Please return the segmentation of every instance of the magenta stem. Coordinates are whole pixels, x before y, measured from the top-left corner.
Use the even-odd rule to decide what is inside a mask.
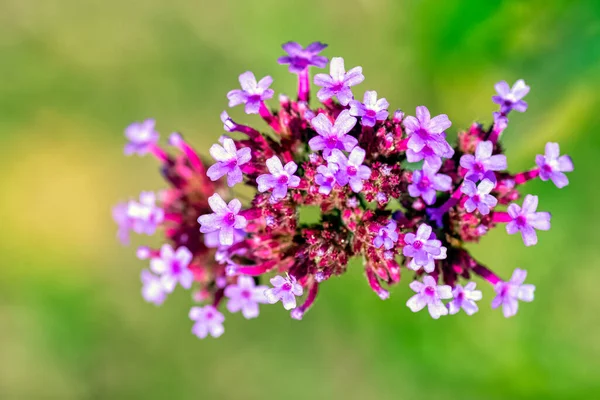
[[[310,85],[310,77],[309,70],[310,69],[306,68],[298,74],[298,100],[300,101],[309,102]]]
[[[476,264],[472,269],[475,273],[483,278],[493,285],[494,285],[499,282],[502,281],[499,277],[490,270],[480,264]]]
[[[166,152],[161,148],[155,144],[151,144],[149,148],[150,151],[158,160],[162,162],[166,162],[168,160],[168,156]]]
[[[371,267],[366,266],[368,267],[365,269],[368,282],[372,289],[380,298],[384,300],[388,298],[389,296],[389,292],[381,287],[381,286],[377,277]]]
[[[507,125],[498,124],[496,121],[488,138],[494,145],[497,143],[500,137]],[[506,115],[502,113],[501,117],[506,117]]]
[[[301,320],[303,316],[310,308],[313,304],[315,300],[318,293],[318,287],[319,287],[318,283],[314,282],[310,287],[307,297],[304,303],[292,311],[292,316],[294,319]]]
[[[457,204],[460,200],[463,194],[459,185],[459,188],[454,191],[449,199],[438,209],[442,216],[443,215],[451,208]]]
[[[512,221],[512,217],[506,212],[503,212],[499,211],[497,212],[493,212],[492,217],[493,222],[498,223],[506,223]]]
[[[281,131],[281,127],[277,118],[275,118],[268,108],[264,102],[265,101],[261,101],[259,112],[260,116],[268,123],[275,132],[280,133]]]
[[[527,171],[515,175],[514,179],[516,184],[522,184],[528,181],[536,178],[539,176],[540,172],[539,168],[538,168]]]
[[[233,268],[232,272],[243,275],[256,276],[262,275],[270,270],[276,265],[276,261],[269,261],[262,264],[253,266],[238,266]]]

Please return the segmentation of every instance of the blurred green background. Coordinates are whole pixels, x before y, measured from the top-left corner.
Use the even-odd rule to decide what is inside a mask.
[[[600,260],[597,168],[600,151],[600,1],[418,1],[378,0],[233,1],[3,0],[0,4],[0,251],[0,399],[372,399],[600,399]],[[547,141],[557,141],[576,163],[570,186],[560,191],[549,182],[533,181],[523,189],[540,195],[540,209],[553,212],[552,231],[540,233],[540,245],[526,249],[519,238],[497,229],[472,249],[476,257],[507,278],[516,266],[529,269],[528,281],[537,285],[535,302],[523,305],[516,317],[506,320],[499,310],[489,310],[493,290],[486,286],[480,312],[471,318],[463,314],[434,321],[424,312],[412,314],[407,307],[409,273],[384,303],[369,288],[357,265],[345,276],[325,283],[316,305],[302,322],[292,321],[280,306],[263,306],[260,319],[247,321],[239,315],[226,315],[226,334],[218,340],[194,338],[187,315],[191,300],[188,292],[176,291],[160,309],[142,302],[138,272],[146,266],[134,257],[134,247],[122,248],[117,244],[110,206],[147,189],[163,188],[154,159],[122,157],[123,128],[131,122],[154,116],[163,136],[180,129],[195,146],[204,150],[223,132],[218,113],[226,108],[226,92],[237,87],[237,75],[249,69],[260,76],[273,75],[275,92],[294,94],[296,79],[275,62],[287,40],[328,42],[327,56],[344,56],[347,66],[363,65],[366,80],[355,93],[374,88],[395,107],[413,113],[416,105],[426,104],[434,114],[447,113],[453,122],[452,133],[476,120],[490,122],[494,82],[524,78],[531,88],[528,113],[513,115],[504,139],[512,172],[529,168]],[[230,113],[243,120],[241,108]]]

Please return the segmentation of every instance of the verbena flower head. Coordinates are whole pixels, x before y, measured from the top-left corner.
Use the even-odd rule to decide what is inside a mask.
[[[127,243],[130,232],[158,235],[162,248],[140,247],[135,254],[152,269],[142,273],[142,298],[159,306],[173,290],[192,290],[196,305],[190,310],[194,335],[219,337],[224,331],[222,309],[254,319],[267,304],[280,302],[294,320],[304,319],[330,278],[345,274],[351,259],[362,259],[366,283],[382,301],[393,295],[389,289],[404,279],[416,293],[406,304],[415,312],[426,307],[433,318],[464,312],[470,316],[478,310],[482,296],[474,282],[484,281],[493,286],[497,294],[493,307],[502,305],[505,316],[515,315],[518,301],[533,301],[533,286],[523,284],[524,272],[518,269],[508,282],[466,251],[490,231],[502,223],[510,234],[520,232],[527,246],[537,243],[536,230],[550,229],[550,214],[537,211],[537,196],[526,195],[521,205],[521,184],[533,179],[551,180],[560,188],[567,184],[565,173],[574,169],[570,158],[559,154],[558,144],[548,143],[545,156],[539,155],[532,169],[515,173],[508,171],[504,149],[499,142],[508,125],[507,114],[512,110],[525,111],[526,105],[522,99],[529,89],[521,80],[511,89],[504,83],[497,84],[499,106],[487,126],[477,123],[457,132],[458,141],[452,147],[445,137],[452,124],[445,113],[432,118],[426,106],[418,107],[415,118],[399,110],[387,116],[388,103],[367,89],[364,102],[352,101],[351,87],[364,79],[359,67],[346,72],[341,59],[333,58],[329,71],[315,79],[322,92],[311,101],[310,67],[325,67],[328,59],[319,54],[327,47],[317,41],[306,48],[290,41],[283,46],[288,55],[279,59],[298,79],[297,100],[281,94],[276,104],[269,77],[257,82],[251,73],[241,74],[242,88],[228,93],[232,105],[244,104],[248,112],[257,114],[258,123],[246,126],[224,111],[220,117],[227,134],[201,155],[177,132],[169,137],[169,153],[158,144],[152,119],[128,127],[128,154],[153,154],[167,185],[158,195],[145,191],[138,200],[119,204],[113,211],[120,240]],[[300,217],[306,207],[320,212],[320,219],[306,223]]]

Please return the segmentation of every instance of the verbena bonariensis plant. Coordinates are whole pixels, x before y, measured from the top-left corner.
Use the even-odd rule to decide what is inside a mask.
[[[218,309],[223,300],[231,313],[241,311],[246,319],[259,316],[259,304],[281,302],[294,319],[301,319],[315,301],[321,283],[346,271],[350,258],[361,256],[368,284],[379,297],[386,300],[390,293],[382,286],[399,283],[402,267],[414,271],[415,278],[409,285],[416,293],[406,303],[414,313],[426,307],[433,318],[463,311],[472,316],[482,295],[471,279],[475,274],[494,286],[496,294],[491,308],[502,306],[506,318],[516,314],[519,301],[533,301],[535,286],[524,283],[527,271],[516,269],[509,280],[502,279],[470,255],[462,245],[477,241],[491,229],[502,223],[509,234],[520,233],[526,246],[537,244],[536,230],[550,229],[550,213],[538,211],[538,196],[526,195],[520,206],[518,186],[532,179],[550,180],[560,189],[569,183],[564,173],[574,170],[570,157],[560,154],[558,143],[547,143],[544,155],[535,156],[536,168],[516,174],[507,173],[507,162],[499,139],[507,126],[510,111],[525,112],[528,104],[522,100],[530,89],[521,79],[511,87],[505,82],[498,83],[492,100],[500,106],[489,129],[475,122],[468,130],[459,132],[456,147],[449,146],[445,132],[452,124],[445,114],[432,117],[425,106],[416,107],[416,116],[407,116],[401,111],[388,114],[388,102],[374,91],[366,91],[362,101],[354,99],[353,88],[364,80],[361,66],[346,71],[343,58],[334,57],[329,64],[330,72],[314,76],[319,106],[309,107],[310,67],[324,68],[329,60],[319,54],[327,45],[315,42],[304,48],[292,42],[282,45],[287,55],[277,59],[298,77],[298,101],[280,95],[278,110],[270,109],[265,102],[274,96],[269,75],[257,81],[252,71],[239,75],[241,88],[228,92],[229,106],[244,105],[246,114],[259,114],[268,126],[267,133],[235,122],[225,111],[220,117],[229,136],[223,136],[208,150],[214,161],[209,169],[180,133],[172,133],[168,143],[177,150],[171,155],[157,145],[158,137],[153,119],[128,126],[125,154],[153,154],[161,164],[161,173],[171,187],[159,193],[142,193],[139,200],[118,205],[114,211],[121,241],[127,242],[130,231],[151,236],[159,227],[166,237],[161,249],[138,248],[137,257],[149,261],[151,269],[142,271],[142,296],[148,301],[160,305],[179,283],[185,289],[197,288],[192,297],[204,307],[192,307],[188,315],[194,322],[192,332],[200,338],[222,335],[224,317]],[[298,217],[303,207],[317,206],[321,212],[320,223],[301,223]],[[241,183],[257,190],[252,200],[244,206],[231,189]],[[268,275],[272,287],[260,285]]]

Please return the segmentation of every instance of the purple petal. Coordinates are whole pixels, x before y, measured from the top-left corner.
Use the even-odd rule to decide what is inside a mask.
[[[283,171],[283,166],[280,159],[276,156],[273,156],[267,160],[266,163],[268,169],[270,173],[277,176],[281,174]]]

